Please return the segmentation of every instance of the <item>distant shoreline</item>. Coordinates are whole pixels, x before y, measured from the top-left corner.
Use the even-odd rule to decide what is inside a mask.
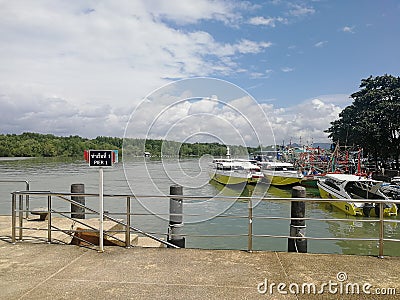
[[[9,161],[24,160],[33,159],[36,157],[0,157],[0,161]]]

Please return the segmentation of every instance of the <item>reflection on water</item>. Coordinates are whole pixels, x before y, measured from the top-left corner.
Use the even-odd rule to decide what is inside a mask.
[[[187,237],[187,247],[230,249],[247,249],[247,240],[248,222],[246,217],[248,213],[248,205],[246,201],[237,201],[225,199],[212,199],[216,194],[231,197],[262,197],[287,198],[291,197],[291,188],[282,189],[265,184],[249,185],[242,187],[228,187],[210,180],[203,164],[196,159],[168,160],[145,160],[138,158],[125,162],[125,173],[122,163],[104,170],[105,194],[135,194],[139,201],[133,201],[132,210],[135,214],[132,218],[132,224],[146,231],[166,234],[168,224],[169,200],[158,197],[144,199],[141,195],[169,195],[169,185],[176,183],[184,184],[184,194],[198,196],[211,196],[208,200],[199,201],[195,200],[185,201],[184,232],[189,235],[240,235],[232,237],[209,238],[203,237]],[[0,160],[0,179],[29,180],[32,190],[50,190],[56,192],[69,192],[72,183],[84,183],[86,192],[98,193],[98,170],[87,165],[83,160],[37,158],[21,160]],[[327,237],[377,238],[379,234],[379,224],[357,217],[346,216],[340,211],[328,204],[309,203],[306,207],[306,217],[319,219],[338,218],[345,218],[345,221],[327,221],[307,220],[306,236]],[[258,235],[289,235],[289,220],[269,220],[264,217],[290,217],[290,203],[278,200],[253,202],[253,234]],[[310,240],[308,246],[309,252],[378,255],[378,245],[376,241],[370,242],[326,240],[320,241]],[[0,183],[0,214],[11,214],[11,191],[26,189],[24,183]],[[258,237],[254,237],[253,246],[255,250],[264,250],[287,251],[287,239]],[[106,199],[105,209],[111,212],[123,212],[125,208],[125,198]],[[397,223],[385,222],[385,238],[400,239],[400,234]],[[385,242],[385,255],[399,255],[400,243]],[[307,188],[307,197],[319,197],[318,189]],[[87,199],[87,204],[95,209],[98,205],[96,198]],[[44,206],[46,199],[33,199],[35,207]],[[55,208],[66,208],[65,203],[57,202]],[[400,221],[399,217],[390,220]],[[241,218],[232,218],[237,215]]]

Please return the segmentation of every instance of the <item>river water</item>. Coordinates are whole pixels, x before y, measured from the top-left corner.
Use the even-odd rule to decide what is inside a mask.
[[[206,200],[185,200],[184,209],[184,233],[188,235],[186,239],[186,247],[213,249],[247,249],[247,224],[248,202],[241,200],[235,201],[234,197],[251,195],[278,198],[291,197],[291,190],[269,187],[265,184],[257,185],[256,189],[228,188],[209,181],[207,166],[209,159],[172,159],[156,160],[137,158],[116,164],[111,168],[104,168],[104,194],[134,194],[138,200],[132,200],[132,225],[143,230],[165,238],[168,225],[169,199],[160,197],[145,198],[141,195],[168,195],[170,185],[179,184],[183,186],[185,195],[202,196],[212,196]],[[48,158],[16,159],[2,158],[0,162],[0,180],[29,180],[31,190],[59,192],[70,192],[70,185],[76,183],[85,183],[85,193],[98,193],[99,173],[98,168],[90,168],[85,161],[73,159],[54,159]],[[346,221],[321,221],[311,220],[307,221],[306,235],[313,237],[326,237],[377,238],[379,234],[379,224],[372,222],[362,222],[362,218],[346,216],[328,204],[306,204],[306,217],[322,219],[345,217]],[[289,220],[271,220],[262,217],[290,217],[290,203],[283,201],[261,201],[253,200],[254,210],[253,235],[289,235]],[[378,243],[374,241],[310,240],[308,244],[308,251],[314,253],[334,253],[372,255],[378,255]],[[0,182],[0,215],[11,215],[11,191],[25,190],[25,183]],[[287,251],[287,238],[253,237],[253,250]],[[110,198],[105,197],[105,210],[114,213],[125,212],[126,197]],[[400,224],[387,222],[385,226],[385,238],[400,239]],[[387,242],[385,244],[385,255],[400,256],[400,242]],[[31,208],[47,206],[45,197],[31,197]],[[87,198],[85,203],[94,209],[98,209],[98,197]],[[69,210],[67,204],[60,200],[53,203],[54,209]],[[307,197],[319,197],[318,189],[307,189]],[[213,199],[216,195],[232,197],[228,199]],[[202,235],[225,235],[225,237],[202,237]],[[400,221],[400,216],[391,220]],[[116,218],[125,218],[122,214]]]

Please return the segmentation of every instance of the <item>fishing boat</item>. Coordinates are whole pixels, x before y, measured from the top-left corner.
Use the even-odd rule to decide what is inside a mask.
[[[323,178],[319,180],[317,184],[321,197],[327,199],[348,199],[344,201],[337,201],[331,202],[331,204],[349,215],[358,216],[379,216],[379,204],[372,201],[374,200],[388,200],[388,202],[384,204],[384,216],[397,216],[397,206],[390,202],[391,199],[380,190],[382,182],[366,178],[362,176],[346,174],[326,174]],[[371,199],[371,202],[353,202],[352,199]]]
[[[278,186],[283,186],[292,185],[298,183],[303,179],[304,175],[298,170],[294,166],[294,165],[288,162],[270,161],[259,161],[257,164],[260,166],[265,178],[271,185]]]
[[[250,160],[224,158],[226,159],[214,159],[212,164],[212,168],[210,174],[211,179],[225,185],[251,184],[255,184],[261,181],[264,176],[259,167],[254,162]]]
[[[303,176],[304,175],[300,182],[302,186],[314,188],[317,188],[317,183],[326,173],[321,171],[317,171],[315,168],[311,168],[311,170],[303,172]]]

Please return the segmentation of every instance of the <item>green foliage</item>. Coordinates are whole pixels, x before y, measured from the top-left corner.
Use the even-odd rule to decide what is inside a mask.
[[[0,156],[5,157],[11,157],[15,156],[20,157],[54,157],[58,156],[71,157],[75,157],[82,156],[85,149],[119,149],[118,145],[122,145],[122,139],[114,138],[107,138],[101,137],[91,140],[77,136],[59,137],[49,134],[41,134],[28,132],[20,135],[10,134],[0,134]]]
[[[364,151],[376,158],[386,159],[391,157],[398,161],[400,153],[400,77],[395,77],[387,74],[383,76],[371,77],[362,80],[360,86],[361,90],[352,94],[353,103],[341,112],[338,119],[331,123],[331,127],[327,131],[334,142],[338,142],[343,145],[356,145],[362,147]]]
[[[125,139],[114,137],[108,137],[100,136],[93,139],[88,139],[77,136],[60,137],[49,134],[41,134],[28,132],[20,135],[10,134],[0,134],[0,157],[11,157],[15,156],[24,157],[55,157],[59,156],[66,157],[82,157],[84,150],[108,149],[112,150],[117,149],[122,154],[122,148],[127,156],[143,156],[145,151],[150,152],[153,157],[166,157],[170,156],[191,157],[200,157],[207,154],[217,157],[223,157],[226,153],[226,146],[216,143],[183,143],[171,141],[146,139]],[[242,146],[230,146],[230,150],[233,157],[246,156],[259,148],[250,148]]]

